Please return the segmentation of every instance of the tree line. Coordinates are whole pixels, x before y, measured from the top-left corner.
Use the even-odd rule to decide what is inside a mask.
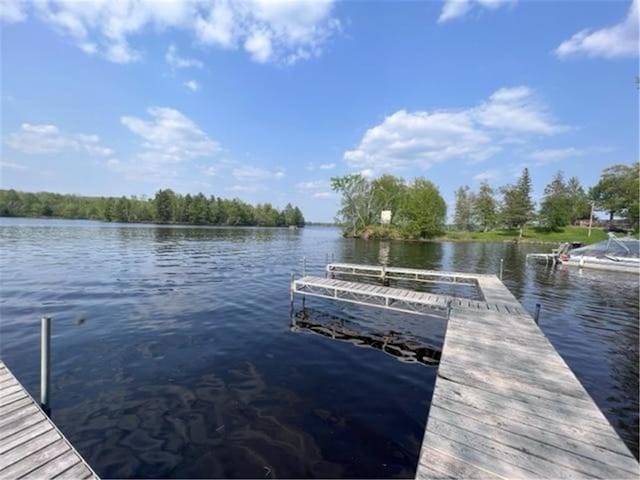
[[[460,187],[455,193],[453,228],[464,231],[487,231],[498,228],[519,229],[521,237],[524,226],[533,222],[539,227],[551,230],[556,230],[590,217],[592,208],[607,212],[611,221],[616,215],[626,219],[630,227],[638,229],[639,215],[638,201],[640,192],[640,162],[632,165],[614,165],[604,170],[598,183],[586,191],[576,176],[566,180],[562,172],[558,172],[546,187],[538,209],[532,198],[532,180],[528,169],[524,168],[516,183],[495,188],[485,181],[480,184],[477,193],[466,186]],[[372,181],[359,174],[331,178],[331,188],[342,196],[336,222],[344,226],[344,233],[349,236],[426,239],[442,235],[446,229],[447,206],[436,185],[421,177],[408,182],[401,178],[386,174]],[[391,212],[389,224],[382,224],[381,215],[386,210]]]
[[[42,192],[34,193],[16,191],[17,190],[0,190],[0,216],[25,217],[44,217],[74,219],[85,219],[115,222],[145,222],[191,224],[196,225],[255,226],[304,226],[305,220],[300,208],[287,204],[284,209],[279,210],[268,203],[251,205],[238,199],[227,199],[213,196],[207,197],[201,193],[194,195],[180,195],[169,189],[159,190],[153,198],[139,197],[93,197]]]
[[[468,186],[460,187],[455,193],[455,204],[454,225],[456,229],[464,231],[480,230],[485,231],[500,227],[521,229],[528,223],[535,222],[537,226],[551,230],[558,230],[564,227],[589,218],[593,209],[608,212],[610,222],[616,215],[625,218],[629,226],[637,230],[639,221],[640,163],[629,165],[614,165],[604,169],[597,184],[585,191],[577,177],[571,177],[567,182],[562,171],[558,171],[546,187],[538,209],[531,197],[532,180],[526,167],[515,184],[503,186],[496,190],[486,182],[482,182],[477,192],[471,191]]]

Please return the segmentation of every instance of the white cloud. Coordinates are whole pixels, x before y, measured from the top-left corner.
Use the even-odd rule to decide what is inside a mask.
[[[443,23],[456,18],[459,18],[465,15],[471,10],[474,5],[476,5],[490,9],[495,9],[501,6],[515,2],[515,0],[445,0],[441,13],[438,19],[438,23]]]
[[[498,179],[501,175],[499,170],[495,169],[489,169],[474,175],[473,179],[478,182],[489,181]]]
[[[639,8],[640,0],[633,0],[626,18],[618,24],[598,30],[585,29],[578,32],[569,39],[561,43],[555,51],[556,55],[561,58],[582,55],[590,57],[602,57],[606,58],[621,57],[634,57],[639,55]]]
[[[111,159],[106,166],[114,172],[125,174],[128,179],[156,182],[169,182],[177,177],[180,165],[197,158],[212,158],[222,150],[220,144],[212,139],[189,118],[177,110],[165,107],[151,107],[146,111],[151,116],[149,120],[131,116],[121,116],[121,123],[139,138],[141,142],[136,153],[129,160]]]
[[[232,169],[232,173],[233,177],[240,181],[257,181],[266,180],[271,178],[279,179],[284,177],[285,175],[284,171],[278,170],[273,171],[254,166],[244,165]]]
[[[148,159],[156,163],[177,163],[187,160],[200,157],[211,157],[220,151],[220,144],[208,137],[193,121],[177,110],[164,107],[151,107],[147,111],[151,118],[150,120],[144,120],[136,117],[128,116],[121,117],[122,124],[143,140],[141,151],[136,155],[140,159]]]
[[[172,1],[142,0],[93,0],[89,1],[67,0],[45,0],[29,3],[3,0],[3,17],[5,21],[22,21],[30,14],[49,25],[57,32],[68,37],[87,54],[99,54],[115,63],[127,63],[139,60],[144,54],[131,44],[131,39],[146,31],[159,32],[174,29],[188,32],[201,44],[230,49],[244,49],[257,62],[274,62],[288,64],[320,54],[325,43],[340,27],[340,23],[332,14],[334,0],[296,0],[282,1],[260,0],[215,0],[208,2],[193,0]],[[199,67],[201,61],[180,58],[175,50],[167,52],[167,62],[176,68]]]
[[[509,88],[502,88],[491,95],[489,101],[485,102],[473,111],[473,115],[478,123],[486,127],[509,130],[517,132],[540,134],[553,134],[566,130],[567,127],[555,123],[541,103],[535,97],[531,89],[525,86]]]
[[[74,151],[87,153],[91,156],[109,156],[113,154],[112,150],[101,145],[99,136],[92,134],[74,134],[62,132],[57,126],[48,124],[35,124],[23,123],[18,132],[11,133],[7,136],[6,143],[15,150],[30,154],[44,154],[57,153],[65,151]]]
[[[204,168],[202,172],[204,175],[209,176],[215,176],[219,174],[219,168],[216,166],[209,166],[205,168]]]
[[[201,87],[199,83],[194,80],[190,80],[183,83],[184,86],[193,92],[199,91]]]
[[[241,193],[254,193],[266,190],[266,186],[259,184],[254,184],[252,185],[235,185],[227,189],[229,191]]]
[[[320,199],[324,199],[337,197],[337,194],[334,192],[328,192],[325,191],[321,192],[317,192],[312,195],[313,198]]]
[[[307,190],[312,190],[325,189],[329,187],[327,180],[314,180],[312,181],[306,181],[300,182],[296,184],[296,189],[302,192],[309,191]]]
[[[0,0],[0,21],[3,21],[7,23],[14,23],[24,21],[27,17],[26,8],[27,6],[25,1],[21,0]]]
[[[320,169],[325,170],[330,170],[335,168],[336,167],[336,163],[324,163],[319,166]]]
[[[172,69],[197,68],[201,69],[204,65],[203,62],[197,59],[181,57],[178,53],[176,46],[172,44],[169,46],[167,51],[165,55],[165,60]]]
[[[584,155],[587,151],[571,147],[567,147],[569,148],[543,149],[535,151],[529,154],[528,157],[536,161],[536,166],[542,166],[554,162],[570,158]]]
[[[552,135],[568,128],[556,123],[545,107],[527,87],[501,88],[479,105],[461,110],[409,111],[401,110],[386,117],[382,123],[367,130],[359,145],[354,149],[345,152],[344,158],[351,167],[376,172],[383,170],[395,170],[411,167],[426,169],[438,162],[459,158],[471,163],[483,161],[499,152],[504,144],[513,143],[513,135],[517,136],[519,142],[531,135]]]
[[[12,162],[2,161],[0,161],[0,168],[9,169],[7,170],[23,171],[28,169],[28,167],[24,165]]]
[[[260,31],[256,31],[249,36],[245,42],[244,47],[247,52],[249,52],[254,60],[259,63],[264,63],[270,60],[273,52],[271,38],[266,32]]]

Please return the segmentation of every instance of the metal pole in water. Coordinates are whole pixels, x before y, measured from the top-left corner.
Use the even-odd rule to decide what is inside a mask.
[[[44,411],[47,413],[49,412],[50,394],[50,346],[51,324],[51,317],[43,317],[41,320],[41,364],[40,403]]]
[[[290,315],[293,315],[294,309],[294,274],[292,271],[291,275],[290,294]]]
[[[501,257],[500,262],[500,268],[499,277],[501,281],[503,278],[503,263],[504,261]]]
[[[329,277],[328,276],[328,272],[326,268],[326,267],[329,263],[329,255],[330,254],[326,253],[325,258],[325,278]]]
[[[539,324],[539,319],[541,307],[541,305],[540,303],[536,303],[535,309],[534,320],[536,324]]]
[[[448,300],[447,305],[447,319],[451,318],[450,317],[451,311],[451,305],[452,301],[450,300]]]

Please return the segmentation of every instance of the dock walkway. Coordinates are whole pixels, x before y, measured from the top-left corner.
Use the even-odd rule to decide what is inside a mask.
[[[421,314],[431,307],[442,312],[442,305],[449,305],[447,329],[416,474],[417,479],[446,478],[605,478],[638,478],[640,465],[570,369],[519,302],[496,276],[425,271],[417,281],[454,282],[458,279],[476,284],[481,291],[483,302],[321,277],[304,277],[292,283],[292,292]],[[339,267],[327,266],[327,271],[346,275],[380,277],[382,268],[387,276],[391,268],[372,266]],[[417,272],[403,272],[404,281]],[[408,308],[402,302],[414,303]]]
[[[400,312],[427,315],[439,315],[446,318],[453,307],[483,311],[487,310],[491,311],[509,313],[524,313],[519,305],[512,304],[506,305],[502,301],[494,302],[478,301],[464,298],[383,286],[312,276],[306,276],[302,278],[294,280],[292,287],[294,293],[337,300],[369,306],[379,307]]]
[[[96,475],[64,436],[47,416],[0,359],[0,479],[49,479],[64,480],[99,479]]]

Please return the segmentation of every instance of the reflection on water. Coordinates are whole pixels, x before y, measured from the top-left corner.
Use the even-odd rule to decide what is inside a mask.
[[[375,348],[356,348],[350,343],[290,330],[288,285],[291,271],[301,272],[303,256],[307,259],[307,273],[321,275],[327,253],[339,261],[433,269],[494,273],[505,258],[505,283],[531,313],[538,302],[542,304],[541,327],[631,448],[638,454],[638,279],[553,269],[524,263],[526,253],[545,249],[508,244],[367,242],[341,238],[335,229],[183,228],[58,221],[3,219],[0,228],[1,297],[0,301],[2,357],[32,393],[38,392],[39,317],[54,316],[52,347],[52,407],[55,421],[102,477],[412,477],[414,472],[435,379],[435,368],[416,363],[405,363]],[[445,325],[441,320],[307,298],[308,309],[348,321],[349,331],[370,334],[392,331],[435,349],[441,347]]]
[[[352,319],[336,317],[325,314],[321,311],[313,311],[306,308],[291,315],[291,332],[311,332],[334,340],[345,341],[359,347],[367,347],[379,350],[407,363],[419,362],[432,367],[437,367],[441,356],[441,350],[429,345],[429,340],[420,338],[411,331],[409,334],[391,329],[383,330],[364,328],[358,319]]]

